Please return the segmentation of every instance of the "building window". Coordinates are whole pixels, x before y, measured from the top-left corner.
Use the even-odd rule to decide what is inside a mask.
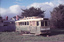
[[[37,26],[39,26],[39,21],[37,21]]]

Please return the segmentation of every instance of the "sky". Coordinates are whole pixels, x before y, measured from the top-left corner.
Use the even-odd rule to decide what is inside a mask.
[[[0,0],[0,11],[1,17],[2,15],[4,19],[6,16],[9,16],[10,18],[17,15],[21,15],[22,11],[21,9],[27,9],[25,8],[29,9],[31,7],[38,8],[42,8],[40,9],[45,11],[45,16],[46,18],[50,18],[50,11],[52,11],[54,7],[56,7],[60,4],[64,4],[64,0]]]

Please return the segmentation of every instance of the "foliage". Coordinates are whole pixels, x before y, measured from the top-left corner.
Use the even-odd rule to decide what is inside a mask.
[[[56,6],[51,13],[51,26],[55,27],[56,28],[64,28],[64,5],[60,4],[57,8]]]
[[[22,9],[23,11],[22,14],[22,16],[28,17],[35,16],[39,16],[44,17],[44,10],[43,12],[40,8],[36,8],[32,7],[28,9],[23,10],[24,9]]]

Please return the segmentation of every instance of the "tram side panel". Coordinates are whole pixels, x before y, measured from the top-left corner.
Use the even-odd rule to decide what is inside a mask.
[[[20,31],[18,32],[25,31],[30,31],[29,26],[16,26],[16,31]]]

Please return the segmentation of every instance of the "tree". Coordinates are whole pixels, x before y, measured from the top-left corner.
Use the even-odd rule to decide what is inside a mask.
[[[1,13],[0,15],[0,19],[2,19]]]
[[[51,22],[52,24],[51,25],[56,28],[64,28],[64,5],[60,4],[62,5],[60,5],[57,7],[55,7],[51,13]]]
[[[40,8],[36,8],[32,7],[28,9],[23,10],[24,9],[22,9],[23,11],[22,14],[22,16],[28,17],[35,16],[39,16],[44,17],[44,10],[43,12]]]
[[[3,22],[3,19],[0,13],[0,22]]]

